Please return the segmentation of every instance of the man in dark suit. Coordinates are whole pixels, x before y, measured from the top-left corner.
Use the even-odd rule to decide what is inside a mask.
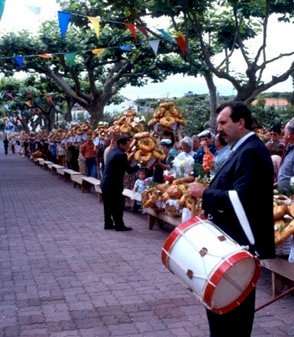
[[[139,170],[139,165],[131,167],[129,163],[125,152],[128,150],[130,143],[130,137],[122,137],[117,140],[117,145],[110,150],[106,157],[105,170],[104,170],[100,185],[102,191],[102,195],[104,206],[104,229],[108,230],[113,229],[117,231],[129,231],[133,228],[125,226],[123,221],[124,199],[122,193],[124,188],[123,184],[123,180],[125,172],[132,173]]]
[[[207,189],[199,182],[192,183],[189,187],[189,194],[194,197],[202,199],[202,206],[208,218],[241,245],[248,246],[251,252],[258,255],[260,259],[275,257],[273,207],[273,186],[274,176],[273,167],[269,152],[261,141],[252,130],[252,121],[251,112],[243,102],[228,102],[217,109],[217,129],[219,133],[230,145],[232,151],[229,158],[215,175]],[[255,288],[242,303],[234,310],[222,315],[218,315],[207,309],[207,314],[211,337],[250,337],[252,329],[255,309]],[[249,233],[245,234],[246,230],[243,230],[238,219],[237,211],[233,208],[232,193],[238,198],[243,207],[251,229],[252,240]]]

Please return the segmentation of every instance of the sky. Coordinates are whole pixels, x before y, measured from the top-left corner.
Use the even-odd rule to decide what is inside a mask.
[[[0,33],[24,29],[35,31],[40,23],[44,20],[51,19],[57,19],[57,15],[58,7],[55,0],[6,0],[6,4],[0,24]],[[131,100],[135,100],[139,98],[166,98],[179,97],[190,91],[196,94],[207,94],[208,90],[204,79],[200,77],[192,77],[180,75],[171,76],[165,81],[161,83],[151,83],[141,88],[128,86],[120,91],[121,94]],[[268,34],[269,38],[267,48],[268,57],[275,56],[283,52],[294,51],[293,35],[294,37],[294,25],[278,23],[279,25],[273,20],[269,25],[269,30]],[[265,79],[268,80],[272,75],[276,75],[294,60],[293,56],[280,63],[275,66],[267,67],[266,75]],[[236,93],[228,81],[215,78],[218,92],[221,95],[233,95]],[[290,79],[269,89],[269,91],[293,91],[292,80]],[[232,64],[236,71],[242,69],[242,64],[240,64],[240,57],[236,56]],[[253,51],[257,49],[261,39],[255,39],[251,47]],[[28,6],[38,7],[40,12],[38,16]],[[163,22],[155,22],[157,28],[164,28]]]

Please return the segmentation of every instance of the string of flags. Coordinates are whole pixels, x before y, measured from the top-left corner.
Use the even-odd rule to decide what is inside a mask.
[[[2,17],[2,16],[5,6],[5,1],[7,0],[0,0],[0,21]]]
[[[137,32],[140,31],[148,40],[148,44],[153,51],[156,57],[158,53],[159,43],[160,45],[160,39],[149,39],[149,35],[146,26],[140,25],[135,25],[131,23],[126,23],[110,20],[101,20],[97,17],[80,15],[81,14],[73,14],[69,12],[62,11],[58,11],[58,20],[61,38],[65,37],[71,20],[74,15],[87,18],[98,39],[101,32],[100,23],[103,22],[123,25],[129,30],[135,41],[137,46],[139,38]],[[17,55],[13,57],[14,60],[20,69],[24,66],[24,62],[25,58],[39,57],[48,60],[52,59],[54,55],[64,55],[69,67],[74,67],[75,59],[79,52],[77,51],[73,51],[71,52],[45,53],[41,53],[33,55]],[[181,52],[185,55],[187,46],[187,39],[184,34],[180,32],[175,32],[175,39],[167,32],[163,29],[157,29],[163,39],[172,45],[176,44]],[[90,50],[94,55],[98,57],[104,53],[105,49],[116,48],[124,52],[131,52],[136,46],[129,44],[124,45],[115,46],[104,48],[97,48]],[[0,0],[0,19],[1,17],[1,5],[5,5],[5,0]],[[0,57],[0,59],[9,59],[12,57]]]

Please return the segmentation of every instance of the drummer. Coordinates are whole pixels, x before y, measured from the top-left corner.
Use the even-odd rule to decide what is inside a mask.
[[[202,198],[202,206],[207,217],[241,245],[247,246],[251,252],[258,255],[260,259],[271,258],[275,257],[273,218],[273,165],[268,151],[262,142],[251,129],[253,123],[251,113],[247,106],[242,102],[229,102],[224,104],[217,109],[217,130],[230,146],[232,151],[230,156],[212,180],[208,189],[198,181],[189,185],[189,195],[196,198]],[[255,288],[242,303],[236,309],[225,314],[219,315],[206,309],[210,331],[210,337],[249,337],[252,331],[255,308]],[[241,202],[250,225],[249,229],[243,229],[238,219],[240,211],[235,212],[232,202],[232,195]]]

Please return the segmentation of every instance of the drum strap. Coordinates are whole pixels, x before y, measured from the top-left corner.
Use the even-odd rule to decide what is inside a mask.
[[[229,197],[232,204],[237,217],[243,230],[247,237],[251,245],[254,245],[255,243],[254,235],[253,234],[249,223],[243,207],[241,202],[237,193],[238,192],[234,190],[230,190],[229,192],[228,190]]]

